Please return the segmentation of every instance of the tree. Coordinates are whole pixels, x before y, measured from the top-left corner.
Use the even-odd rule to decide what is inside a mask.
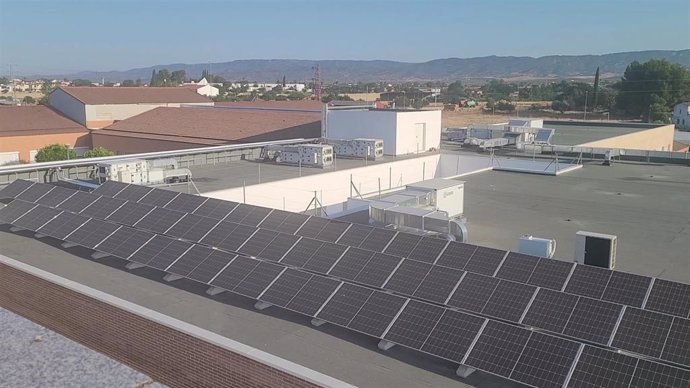
[[[43,83],[41,87],[41,92],[43,95],[47,95],[51,93],[56,87],[56,85],[52,83],[52,81],[46,79],[42,79]]]
[[[681,102],[690,100],[690,71],[680,65],[670,63],[665,60],[653,60],[641,64],[635,60],[626,69],[620,83],[616,102],[616,106],[626,113],[634,117],[652,119],[651,111],[654,110],[659,116],[664,112],[670,112],[674,105]]]
[[[569,105],[566,101],[560,100],[554,100],[552,103],[551,107],[554,111],[558,111],[562,114],[563,113],[567,110],[569,109]]]
[[[129,79],[122,81],[122,82],[120,86],[123,87],[132,87],[136,86],[134,81]]]
[[[593,90],[594,99],[593,104],[592,106],[596,108],[598,105],[598,98],[599,82],[600,72],[599,67],[597,67],[595,75]]]
[[[170,72],[166,69],[160,69],[162,70],[158,71],[157,77],[157,81],[158,85],[156,86],[170,86],[171,84],[171,76]]]
[[[283,89],[286,85],[286,77],[287,76],[283,75],[282,84]]]
[[[453,104],[457,104],[459,99],[466,96],[466,91],[464,87],[460,81],[456,81],[448,85],[445,95],[442,97],[445,103]]]
[[[77,159],[76,151],[63,144],[52,144],[39,149],[35,157],[37,162],[41,162],[58,161],[72,159]]]
[[[202,70],[201,79],[205,79],[209,82],[212,82],[212,80],[210,72],[206,69]]]
[[[155,69],[153,69],[152,72],[151,79],[149,83],[149,86],[158,86],[157,84],[158,80],[157,73]]]
[[[175,85],[179,85],[185,82],[186,80],[186,74],[185,70],[179,70],[177,71],[173,71],[170,77],[171,79],[171,84]]]
[[[103,147],[96,147],[95,149],[89,150],[84,153],[84,158],[104,157],[107,156],[114,156],[115,154],[114,152]]]
[[[90,80],[82,79],[76,79],[71,82],[72,87],[73,86],[92,86],[92,82]]]
[[[502,80],[493,79],[488,83],[482,87],[484,95],[491,97],[497,100],[508,99],[515,88],[515,85],[506,83]]]
[[[22,100],[22,103],[25,104],[35,104],[36,102],[36,100],[31,96],[26,95]]]

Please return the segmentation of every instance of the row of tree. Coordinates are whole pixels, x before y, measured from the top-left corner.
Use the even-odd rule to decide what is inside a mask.
[[[76,159],[77,155],[75,150],[63,144],[51,144],[39,149],[35,157],[36,162],[60,161],[65,160]],[[102,147],[97,147],[84,153],[83,158],[89,158],[109,156],[115,155],[114,152]]]

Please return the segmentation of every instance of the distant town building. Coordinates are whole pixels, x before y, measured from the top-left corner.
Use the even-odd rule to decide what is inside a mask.
[[[117,121],[126,119],[159,107],[178,107],[182,105],[189,105],[212,106],[213,102],[206,97],[186,88],[168,87],[128,87],[124,88],[102,87],[61,87],[54,90],[48,97],[50,105],[68,117],[90,129],[97,129],[105,127]]]
[[[677,129],[684,130],[690,130],[690,102],[685,102],[678,104],[674,107],[673,112],[672,121],[675,125]]]
[[[0,107],[0,165],[22,162],[34,162],[37,151],[44,146],[57,143],[64,144],[76,150],[78,155],[81,155],[90,148],[91,142],[88,130],[84,127],[44,105],[31,106]]]
[[[196,92],[201,95],[209,97],[214,97],[218,96],[219,92],[218,88],[208,83],[208,82],[204,77],[198,82],[193,82],[182,84],[181,86],[195,91]]]

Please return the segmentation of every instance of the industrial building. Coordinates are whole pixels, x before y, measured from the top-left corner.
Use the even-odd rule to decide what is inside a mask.
[[[686,131],[690,129],[690,102],[685,102],[674,105],[672,117],[672,122],[676,127],[677,129]]]
[[[123,120],[159,107],[178,107],[182,105],[213,106],[213,101],[187,88],[163,87],[59,87],[48,95],[49,105],[71,119],[90,129],[100,129],[119,121]]]
[[[35,155],[40,148],[50,144],[64,144],[73,149],[80,155],[91,148],[91,142],[89,131],[83,126],[66,117],[47,106],[29,106],[3,107],[0,110],[0,165],[24,162],[25,163],[35,161]]]

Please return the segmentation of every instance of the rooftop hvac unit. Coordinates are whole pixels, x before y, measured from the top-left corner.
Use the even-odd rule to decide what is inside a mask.
[[[463,214],[464,208],[464,181],[451,180],[439,178],[435,178],[407,185],[406,187],[411,190],[430,193],[430,205],[439,210],[446,212],[450,218]]]
[[[333,149],[330,145],[314,144],[304,144],[302,145],[272,145],[263,147],[261,157],[265,160],[271,160],[279,164],[285,164],[309,166],[324,167],[332,165],[333,161]]]
[[[617,236],[583,231],[576,232],[575,247],[575,260],[577,263],[612,269],[615,267],[615,261],[617,241]]]
[[[338,157],[363,158],[374,160],[383,156],[383,140],[379,139],[368,139],[358,138],[356,139],[345,140],[337,139],[326,139],[325,141],[330,145],[332,145],[334,152]]]
[[[518,252],[523,254],[547,258],[552,258],[556,249],[556,241],[552,239],[539,238],[528,235],[524,235],[519,238],[518,245]]]

